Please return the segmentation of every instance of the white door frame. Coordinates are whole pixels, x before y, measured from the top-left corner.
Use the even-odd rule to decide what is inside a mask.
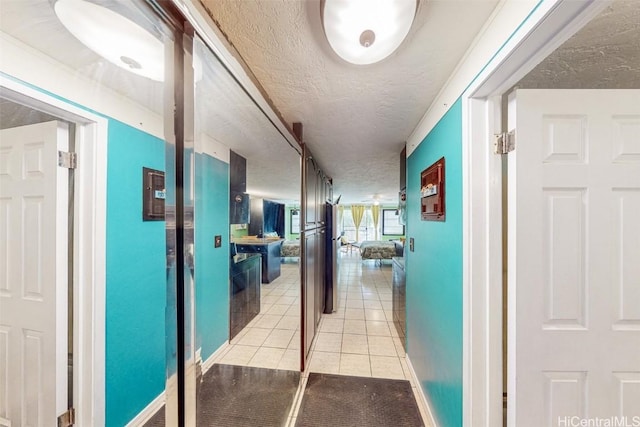
[[[501,96],[546,57],[608,5],[611,1],[597,0],[543,0],[538,5],[473,81],[462,95],[463,171],[463,426],[491,426],[502,425],[502,181],[501,161],[499,156],[493,154],[493,134],[501,131]]]
[[[0,86],[15,94],[15,100],[39,110],[76,124],[76,150],[79,164],[75,171],[74,270],[74,359],[74,401],[76,412],[76,425],[104,425],[105,419],[105,309],[106,189],[107,141],[108,120],[102,117],[70,104],[18,81],[0,75]]]

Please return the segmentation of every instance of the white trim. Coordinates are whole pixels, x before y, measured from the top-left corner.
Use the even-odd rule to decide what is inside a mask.
[[[485,97],[504,93],[520,80],[539,63],[544,59],[612,2],[614,0],[585,0],[579,1],[557,0],[545,0],[531,15],[491,61],[474,80],[463,96]]]
[[[230,348],[229,341],[225,341],[225,343],[220,346],[207,360],[202,363],[202,373],[203,375],[212,367],[214,363],[218,362],[221,357],[225,355]],[[199,352],[202,350],[200,349],[197,351]]]
[[[536,6],[540,0],[502,0],[496,8],[468,49],[420,121],[407,140],[407,158],[412,153],[465,90],[477,74],[492,58],[510,36],[527,17]]]
[[[408,354],[406,354],[405,359],[411,378],[412,387],[423,421],[426,421],[428,426],[434,427],[438,427],[432,413],[429,402],[421,386],[420,382],[411,362]]]
[[[0,63],[0,71],[23,81],[36,87],[43,88],[69,101],[118,120],[142,131],[163,139],[165,134],[163,118],[160,114],[156,113],[97,81],[83,75],[64,65],[55,59],[42,53],[7,34],[0,31],[0,49],[2,56]]]
[[[463,425],[474,426],[489,426],[500,425],[502,421],[502,344],[501,335],[490,335],[489,330],[501,330],[502,320],[502,222],[501,199],[502,195],[501,158],[492,153],[492,135],[500,130],[499,98],[491,101],[471,99],[463,104],[463,154],[463,170],[467,171],[463,176],[463,369]]]
[[[126,425],[126,427],[135,427],[142,426],[150,420],[165,404],[166,396],[164,390],[139,413],[130,421]]]
[[[492,149],[491,134],[500,129],[501,104],[499,98],[488,98],[499,96],[523,77],[538,63],[608,5],[608,1],[591,0],[578,2],[570,0],[544,0],[508,40],[498,53],[478,75],[462,96],[463,154],[463,269],[463,424],[470,426],[491,426],[501,424],[503,415],[502,404],[502,320],[496,314],[502,311],[502,238],[501,227],[502,209],[501,184],[502,168],[497,158],[489,154]]]
[[[47,230],[47,235],[54,231],[55,251],[55,299],[54,305],[55,321],[55,353],[54,357],[55,363],[55,407],[56,415],[64,413],[68,407],[68,312],[74,308],[69,306],[68,293],[69,275],[73,273],[68,269],[69,263],[68,249],[69,243],[69,221],[68,206],[70,200],[69,187],[69,171],[62,167],[54,167],[52,175],[54,186],[55,209],[54,220],[54,230]],[[56,136],[50,153],[57,156],[58,151],[69,151],[69,139],[70,133],[69,124],[61,120],[53,120],[52,125]],[[58,159],[53,156],[47,160],[51,165],[56,165]],[[39,126],[45,126],[44,122]]]
[[[106,187],[107,131],[108,121],[104,118],[72,105],[13,80],[0,75],[0,86],[14,92],[35,108],[66,120],[77,123],[77,140],[78,166],[76,170],[75,217],[75,240],[74,245],[75,269],[74,273],[76,325],[74,335],[77,373],[74,386],[74,399],[78,425],[104,425],[105,413],[105,280],[106,220]]]

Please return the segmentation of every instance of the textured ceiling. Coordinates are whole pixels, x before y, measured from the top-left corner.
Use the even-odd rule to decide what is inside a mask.
[[[245,60],[287,122],[303,122],[304,139],[327,174],[334,178],[336,196],[342,194],[343,203],[371,202],[375,194],[384,202],[396,203],[399,184],[399,155],[405,140],[415,127],[496,5],[495,0],[421,0],[412,30],[397,52],[379,64],[356,66],[345,63],[332,52],[324,37],[320,21],[320,8],[318,0],[203,0],[211,15]],[[218,71],[207,72],[199,85],[208,96],[200,98],[199,121],[203,131],[248,158],[249,190],[260,196],[281,200],[295,200],[299,194],[299,158],[217,63],[204,62]],[[616,0],[600,15],[540,64],[520,83],[519,87],[544,87],[639,88],[640,84],[640,12],[637,0]],[[1,0],[0,25],[2,31],[48,56],[84,78],[92,78],[153,111],[161,112],[161,90],[150,81],[117,68],[87,49],[65,30],[57,20],[48,0]],[[2,104],[4,126],[11,105]],[[133,3],[112,2],[115,6],[123,4],[134,12]]]
[[[4,129],[56,120],[56,118],[48,114],[41,112],[6,99],[0,98],[0,129]]]
[[[640,2],[636,0],[616,0],[537,66],[516,85],[521,88],[547,88],[570,89],[578,88],[601,89],[640,89]]]
[[[196,143],[208,137],[230,148],[245,157],[248,165],[247,178],[248,189],[252,195],[286,202],[299,200],[300,190],[300,156],[285,140],[217,59],[207,50],[198,45],[199,64],[202,68],[202,78],[196,82],[196,133],[199,138]],[[68,32],[58,20],[53,9],[53,3],[48,0],[0,0],[0,31],[32,48],[41,55],[50,59],[53,63],[66,69],[70,76],[95,82],[94,96],[99,97],[104,86],[119,94],[126,101],[131,101],[160,115],[163,111],[163,84],[134,74],[115,66],[86,47]],[[109,0],[93,0],[128,17],[160,37],[168,30],[156,19],[149,18],[145,8],[140,8],[141,2]],[[0,99],[0,127],[5,128],[54,119],[28,107]]]
[[[412,29],[398,51],[380,63],[367,66],[355,66],[342,61],[330,48],[324,36],[320,18],[320,2],[316,0],[201,0],[213,19],[238,51],[288,123],[301,122],[304,128],[304,140],[325,172],[333,178],[335,196],[342,194],[342,202],[371,202],[375,194],[383,201],[396,203],[399,186],[399,159],[404,143],[446,81],[497,3],[489,0],[421,0]]]

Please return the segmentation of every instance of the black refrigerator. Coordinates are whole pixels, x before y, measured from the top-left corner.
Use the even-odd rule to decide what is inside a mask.
[[[341,245],[340,226],[338,223],[338,206],[327,202],[325,212],[326,231],[325,258],[325,296],[324,313],[329,314],[337,310],[339,298],[339,283],[338,279],[339,265],[339,253]]]

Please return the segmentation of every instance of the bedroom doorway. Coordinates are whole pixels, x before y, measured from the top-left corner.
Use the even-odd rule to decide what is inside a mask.
[[[610,230],[604,244],[593,245],[600,231],[591,224],[603,214],[586,213],[594,209],[593,196],[606,201],[616,219],[597,222],[614,226],[637,204],[624,190],[637,187],[637,180],[607,186],[608,177],[596,186],[576,182],[589,165],[602,162],[634,169],[633,162],[627,163],[628,134],[619,130],[637,127],[637,111],[625,110],[625,97],[638,100],[637,89],[640,85],[632,74],[625,74],[626,66],[610,68],[613,61],[637,58],[634,47],[623,57],[608,52],[608,48],[625,49],[635,39],[633,29],[616,24],[615,32],[607,21],[618,22],[619,16],[635,16],[624,8],[633,5],[627,2],[583,4],[560,2],[549,11],[542,11],[535,29],[529,28],[532,34],[516,50],[514,38],[514,52],[504,64],[487,68],[486,80],[469,90],[478,98],[469,98],[465,109],[473,140],[487,143],[468,146],[474,167],[470,173],[475,195],[486,194],[485,203],[472,217],[471,230],[483,217],[481,210],[490,216],[499,216],[503,200],[500,195],[501,162],[499,157],[492,154],[493,134],[514,128],[517,134],[515,152],[506,155],[513,170],[512,157],[542,161],[540,169],[561,166],[560,171],[546,173],[544,185],[523,193],[510,191],[508,204],[522,203],[546,207],[545,213],[526,223],[543,242],[514,250],[514,245],[526,238],[526,231],[513,228],[522,224],[522,211],[509,209],[508,241],[508,322],[507,355],[501,357],[501,322],[498,317],[499,307],[475,306],[473,295],[485,301],[500,301],[502,261],[490,254],[501,254],[500,223],[479,226],[473,233],[475,244],[482,244],[483,228],[489,237],[483,246],[492,248],[487,258],[475,265],[483,256],[472,257],[471,267],[485,269],[486,287],[474,275],[470,303],[474,318],[489,327],[485,340],[475,340],[484,350],[469,345],[474,363],[469,366],[469,398],[465,398],[466,422],[481,425],[494,425],[503,419],[502,401],[482,402],[487,395],[498,396],[503,389],[498,373],[506,363],[506,425],[514,425],[520,417],[539,416],[538,424],[557,424],[568,413],[583,418],[587,416],[603,417],[635,415],[626,403],[628,376],[637,377],[638,363],[629,362],[609,374],[608,382],[621,385],[605,397],[598,397],[591,388],[585,388],[586,380],[597,382],[602,375],[589,372],[588,361],[582,361],[576,370],[577,357],[565,345],[549,344],[541,346],[555,349],[553,358],[538,357],[534,363],[521,360],[514,368],[513,362],[523,355],[523,331],[514,326],[527,326],[513,320],[524,314],[519,298],[531,290],[522,276],[523,267],[515,263],[527,252],[544,246],[545,253],[538,265],[547,275],[534,286],[538,294],[527,299],[527,310],[537,303],[536,313],[544,313],[544,319],[535,319],[537,335],[564,335],[571,348],[592,348],[588,353],[598,353],[598,347],[575,342],[577,330],[586,340],[595,324],[604,321],[604,328],[620,338],[632,332],[618,326],[625,312],[617,302],[594,296],[605,283],[609,294],[618,292],[630,282],[616,281],[618,289],[611,289],[609,278],[619,273],[610,272],[598,279],[598,271],[609,268],[603,257],[593,256],[598,247],[611,247],[611,241],[619,238],[619,230]],[[494,124],[507,119],[507,105],[500,102],[500,93],[510,94],[527,104],[527,91],[545,93],[536,107],[515,108],[527,118],[542,107],[546,132],[517,125],[502,129]],[[541,372],[538,363],[544,365],[542,379],[548,392],[527,398],[516,391],[515,369],[528,368],[526,375],[519,371],[519,378],[530,378]],[[601,137],[586,137],[596,122],[607,117],[617,123],[606,125],[608,137],[605,150],[599,154]],[[594,120],[587,108],[593,96],[600,98],[598,119]],[[620,359],[638,352],[622,343],[605,347],[620,349]],[[535,148],[543,152],[526,155],[532,134],[539,135]],[[619,241],[605,258],[617,257],[626,252]],[[567,94],[551,109],[544,104],[560,94],[562,89]],[[626,234],[635,234],[636,221],[626,221]],[[564,251],[562,264],[557,259],[562,242],[572,242]],[[558,180],[569,170],[574,171],[571,180],[558,184]],[[606,102],[607,92],[618,92],[619,100]],[[570,107],[571,97],[580,93],[585,99]],[[625,261],[618,259],[612,263],[626,272]],[[616,407],[605,409],[605,401],[617,400]],[[560,69],[561,63],[571,68],[571,77]],[[522,181],[513,182],[510,172],[508,186],[520,185]],[[622,178],[625,173],[613,172],[610,177]],[[489,368],[485,371],[471,368],[483,364]],[[626,21],[637,29],[637,18]],[[534,401],[547,409],[531,408]],[[600,316],[603,310],[617,316]],[[639,342],[629,337],[624,342]],[[576,119],[585,125],[576,127]],[[525,332],[528,341],[534,336]],[[471,332],[482,330],[473,326]]]
[[[104,194],[98,191],[105,182],[104,157],[100,161],[96,156],[104,155],[106,120],[19,83],[2,77],[0,83],[1,156],[6,160],[0,174],[3,205],[1,219],[6,233],[1,233],[5,278],[1,286],[1,323],[5,325],[5,372],[0,377],[6,382],[1,388],[15,391],[0,402],[0,425],[49,424],[58,418],[63,420],[72,412],[78,423],[103,420],[104,355],[94,351],[104,345],[104,299],[99,297],[104,287],[104,273],[96,262],[104,259],[104,242],[99,231],[104,229],[105,213],[95,207],[104,201]],[[71,170],[59,158],[59,152],[74,152],[78,164]],[[96,315],[87,316],[89,306],[95,308]],[[27,332],[23,336],[17,335],[20,330]],[[89,230],[97,231],[87,236]]]

